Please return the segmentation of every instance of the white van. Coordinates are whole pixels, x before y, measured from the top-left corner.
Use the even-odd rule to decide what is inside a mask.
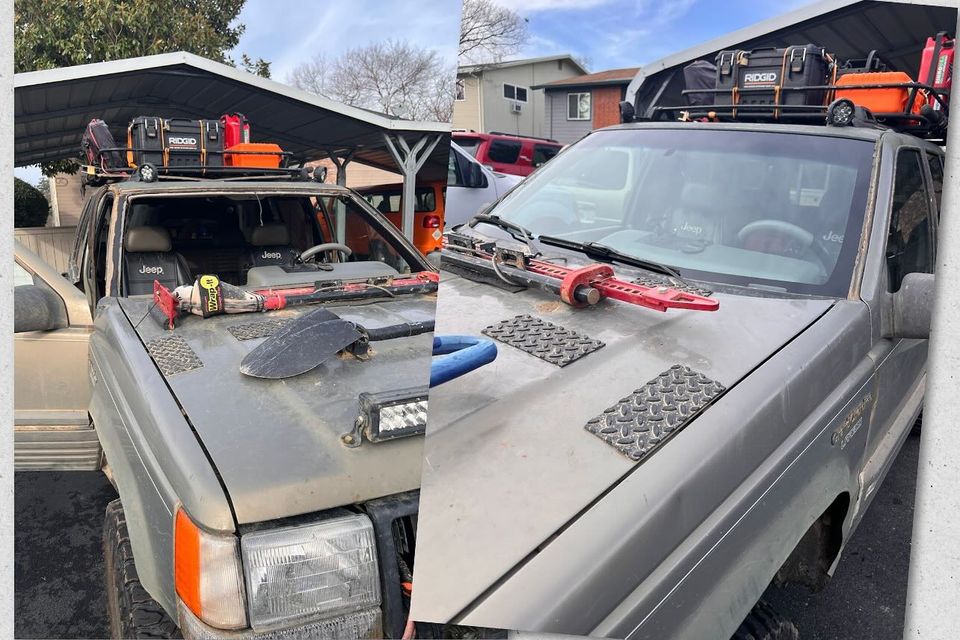
[[[466,222],[483,208],[497,200],[522,180],[522,177],[495,172],[480,163],[455,143],[451,142],[449,159],[444,218],[446,230]]]

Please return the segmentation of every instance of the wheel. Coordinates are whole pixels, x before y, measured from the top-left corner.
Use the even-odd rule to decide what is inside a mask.
[[[103,533],[107,603],[111,637],[115,639],[142,638],[161,639],[182,637],[176,624],[166,613],[158,603],[151,598],[139,581],[122,506],[119,499],[109,503],[106,508]]]
[[[794,624],[781,616],[764,601],[760,600],[750,612],[730,640],[799,640],[799,631]]]

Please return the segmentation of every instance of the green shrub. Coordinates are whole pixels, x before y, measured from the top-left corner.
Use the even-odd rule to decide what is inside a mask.
[[[36,227],[45,226],[47,220],[50,213],[50,206],[47,200],[40,191],[25,181],[15,177],[14,182],[14,227]]]

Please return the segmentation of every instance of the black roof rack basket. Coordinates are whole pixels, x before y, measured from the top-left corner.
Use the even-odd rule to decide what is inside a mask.
[[[918,96],[932,98],[937,108],[928,104],[915,113],[910,111],[881,113],[862,110],[869,115],[868,121],[873,126],[879,126],[933,140],[945,140],[949,112],[948,93],[932,86],[915,82],[877,83],[838,85],[833,84],[790,87],[780,87],[780,93],[793,92],[827,92],[826,105],[753,104],[734,99],[734,104],[691,106],[659,106],[653,108],[651,120],[675,119],[690,120],[797,123],[802,124],[833,124],[827,120],[830,110],[837,101],[833,99],[837,90],[904,89],[908,91],[907,105],[914,105]],[[730,94],[728,89],[698,89],[682,90],[681,95],[696,94]],[[769,88],[741,88],[737,90],[739,99],[749,95],[753,91],[769,93]]]

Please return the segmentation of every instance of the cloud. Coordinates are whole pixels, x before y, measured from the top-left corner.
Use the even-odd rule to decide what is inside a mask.
[[[232,54],[236,60],[243,53],[270,61],[272,77],[283,82],[297,65],[323,52],[329,61],[348,49],[390,39],[405,40],[414,45],[436,51],[452,65],[456,59],[461,0],[421,0],[414,12],[407,3],[387,3],[374,0],[355,0],[331,3],[291,3],[260,0],[246,3],[238,21],[246,25],[246,31]]]

